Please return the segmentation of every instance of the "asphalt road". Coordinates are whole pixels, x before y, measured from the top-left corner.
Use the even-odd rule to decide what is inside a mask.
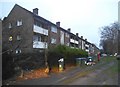
[[[108,75],[105,73],[103,72],[106,70],[111,67],[115,64],[117,63],[113,62],[115,61],[107,63],[101,62],[103,63],[97,63],[97,64],[93,66],[89,66],[84,69],[81,69],[80,66],[76,67],[75,67],[70,70],[65,71],[58,74],[51,73],[49,77],[37,79],[30,80],[18,81],[17,82],[15,81],[10,84],[11,85],[118,85],[118,74],[113,75],[112,77]]]

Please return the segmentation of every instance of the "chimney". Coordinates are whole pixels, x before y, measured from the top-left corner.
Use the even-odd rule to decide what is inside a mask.
[[[71,28],[68,28],[68,31],[71,32]]]
[[[39,9],[38,8],[34,8],[33,11],[34,14],[38,15],[38,11]]]
[[[77,34],[76,32],[76,36],[79,36],[78,32]]]
[[[80,37],[83,39],[83,36]]]
[[[56,22],[56,24],[59,28],[60,26],[60,22]]]
[[[87,41],[87,39],[84,40]]]

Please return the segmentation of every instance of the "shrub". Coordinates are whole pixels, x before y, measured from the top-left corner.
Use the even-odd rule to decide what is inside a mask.
[[[15,60],[15,64],[20,67],[24,70],[30,70],[38,68],[41,68],[45,66],[45,64],[44,53],[36,52],[38,53],[28,53],[24,54],[14,55]]]
[[[15,73],[14,68],[15,66],[13,62],[13,58],[10,52],[6,50],[8,49],[4,48],[2,51],[3,55],[2,53],[2,80],[4,80],[8,79],[14,75]]]
[[[81,49],[73,48],[68,47],[68,46],[63,45],[59,45],[54,48],[50,48],[48,52],[48,61],[50,65],[50,66],[57,65],[58,65],[58,60],[63,57],[65,60],[65,64],[75,64],[76,62],[76,58],[81,57],[87,57],[88,55],[89,54],[85,51]]]

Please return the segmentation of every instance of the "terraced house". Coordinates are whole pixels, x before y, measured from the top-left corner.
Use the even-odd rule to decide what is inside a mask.
[[[97,48],[95,45],[87,41],[87,39],[83,39],[83,36],[79,37],[79,35],[78,33],[74,34],[72,33],[70,28],[66,29],[68,30],[62,28],[60,25],[60,22],[56,22],[56,24],[53,23],[49,21],[38,15],[38,10],[37,8],[33,9],[33,12],[31,12],[20,6],[16,4],[11,11],[8,16],[3,19],[3,46],[7,47],[12,50],[14,54],[23,53],[32,53],[38,51],[40,52],[49,47],[53,47],[60,44],[63,45],[69,46],[73,48],[80,48],[88,52],[89,53],[93,53],[95,48]]]

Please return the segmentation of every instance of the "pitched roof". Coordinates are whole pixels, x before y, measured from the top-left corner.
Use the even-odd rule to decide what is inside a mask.
[[[21,8],[31,14],[34,18],[41,19],[45,21],[47,21],[45,22],[54,26],[59,27],[57,25],[53,23],[48,20],[47,20],[44,18],[38,15],[37,15],[30,11],[24,8],[17,4],[16,3],[14,7],[17,6]],[[91,43],[78,36],[77,36],[74,34],[65,29],[64,29],[61,27],[58,28],[74,36],[78,38],[91,44]]]

